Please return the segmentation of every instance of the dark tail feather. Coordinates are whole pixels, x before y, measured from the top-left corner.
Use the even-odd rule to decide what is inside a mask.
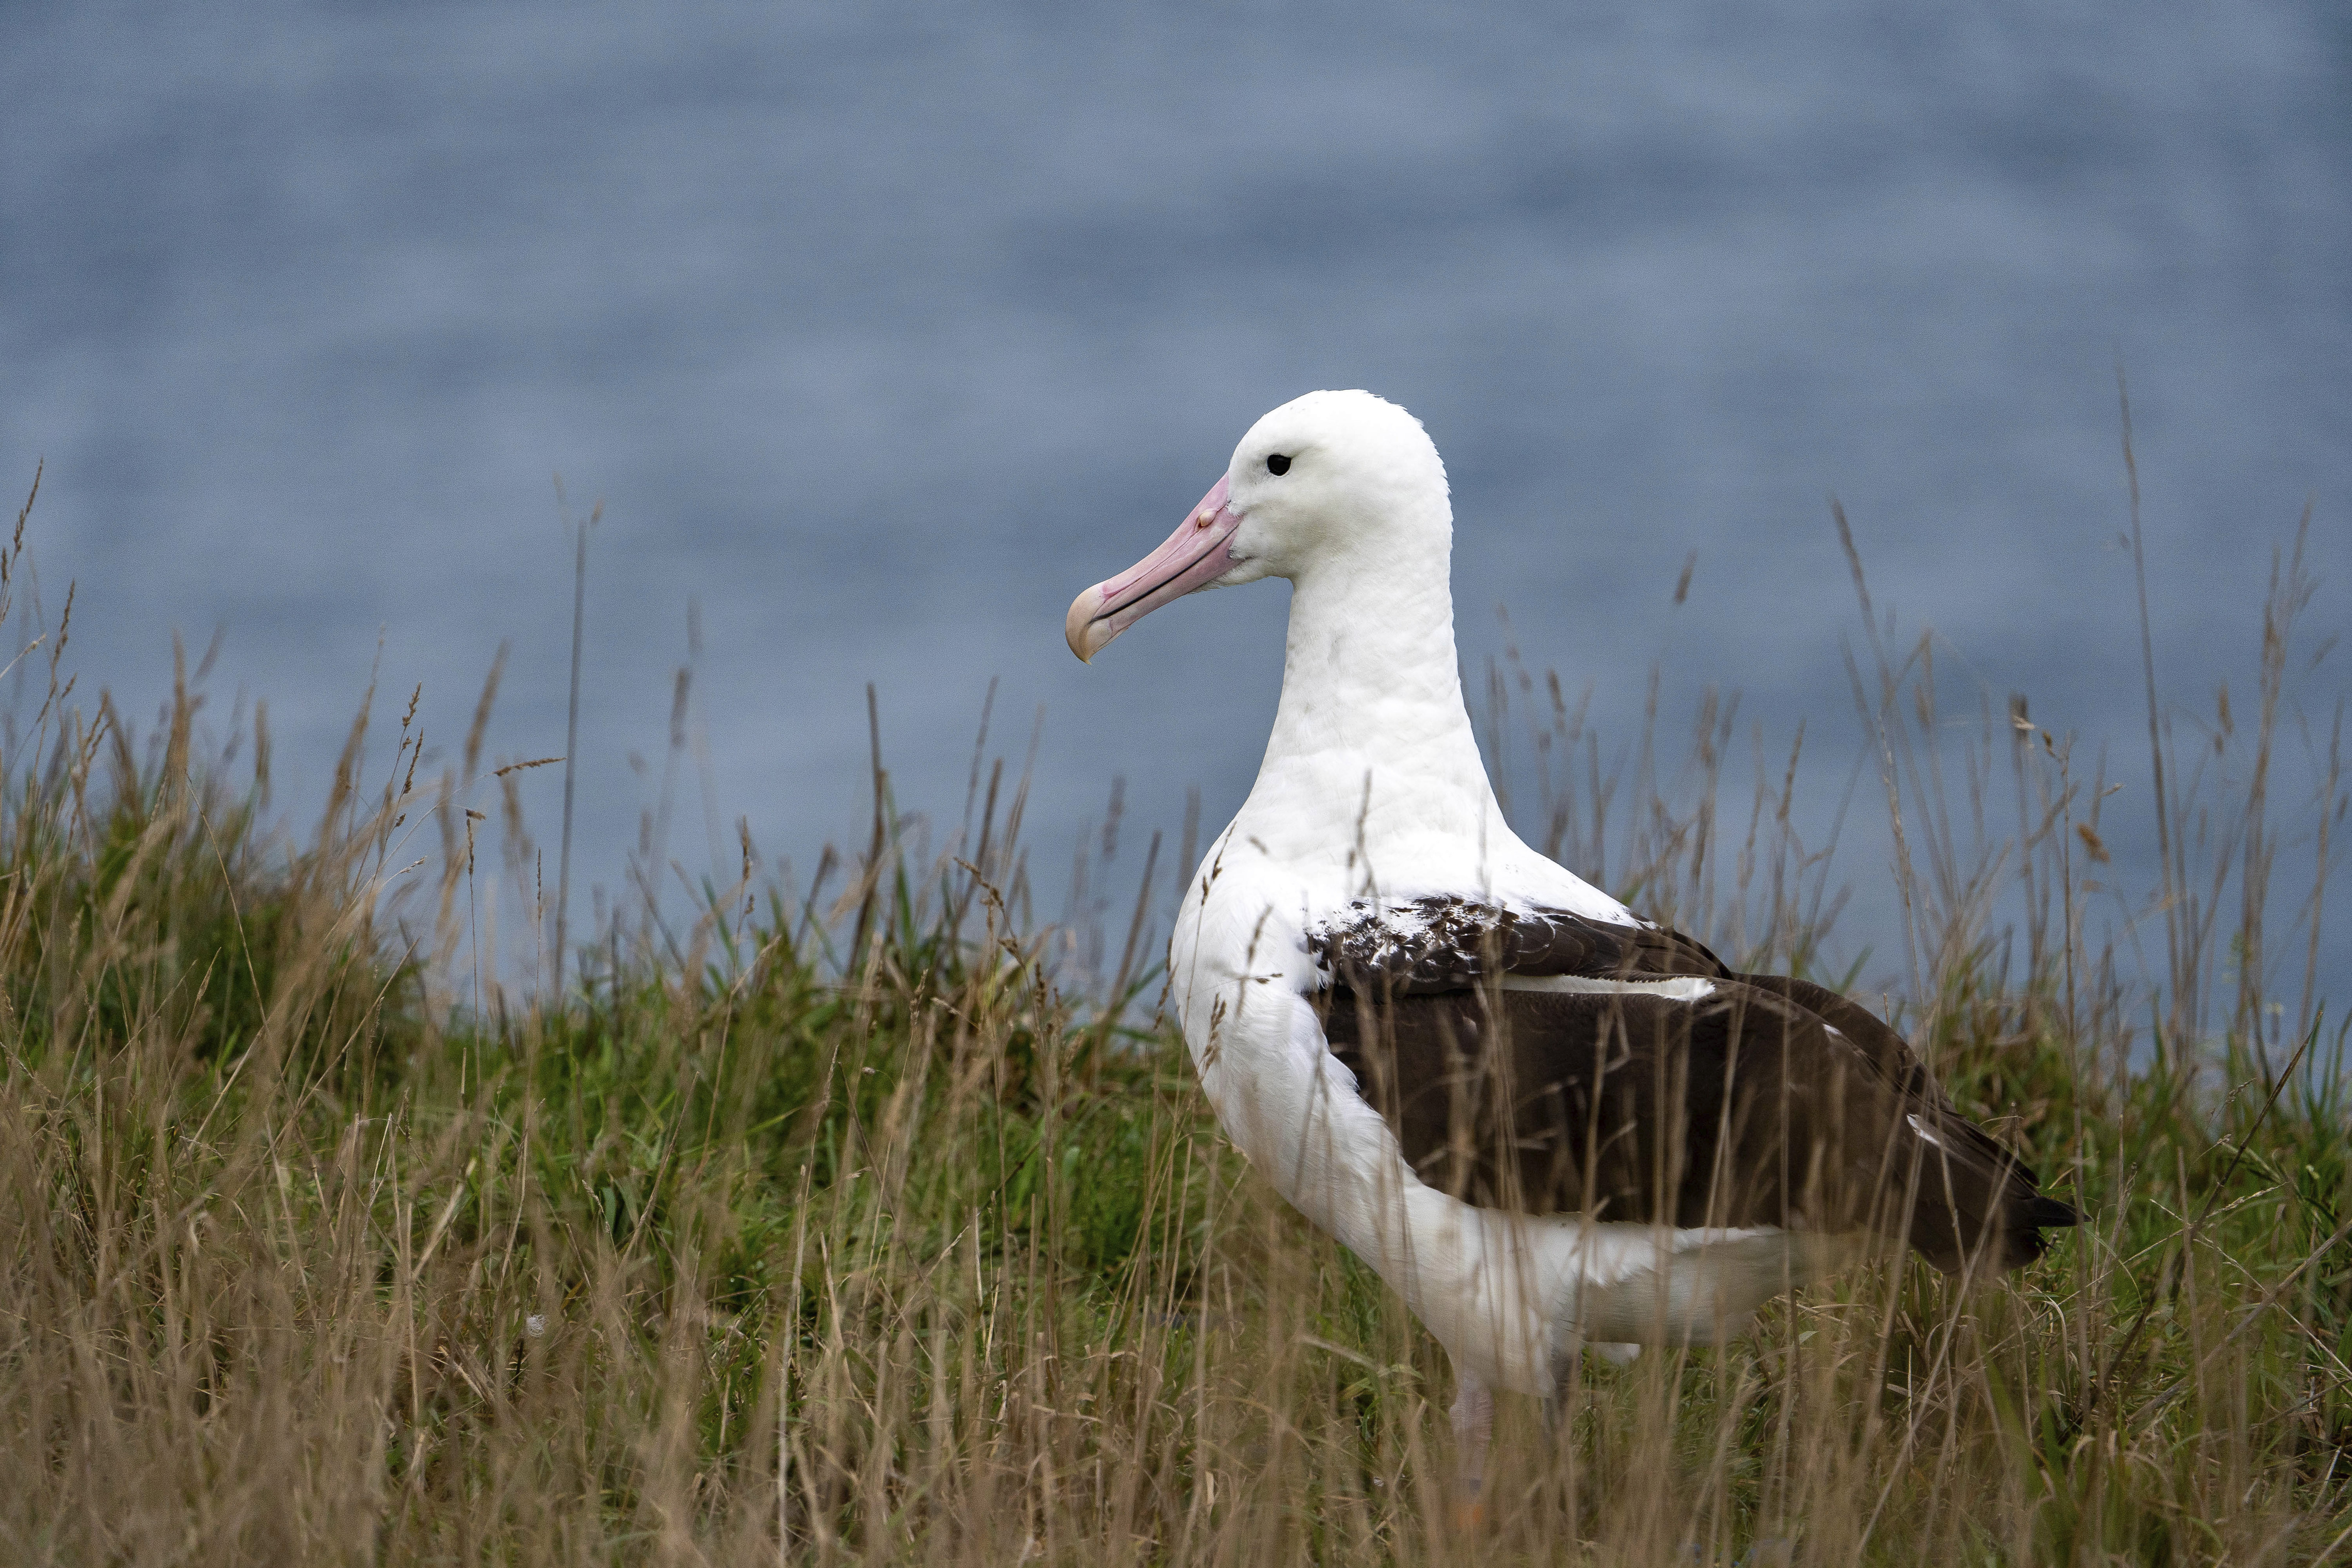
[[[2019,1268],[2041,1257],[2050,1242],[2042,1229],[2072,1226],[2081,1222],[2079,1213],[2066,1203],[2035,1193],[2021,1202],[2012,1201],[2005,1205],[1996,1237],[1989,1249],[1990,1260],[2002,1269]]]
[[[2082,1217],[2071,1205],[2037,1192],[2030,1173],[2011,1157],[1994,1166],[1966,1159],[1937,1160],[1920,1171],[1913,1201],[1908,1241],[1928,1263],[1947,1273],[1960,1274],[1974,1257],[1979,1271],[2014,1269],[2040,1258],[2049,1243],[2043,1230],[2075,1226]]]
[[[2037,1194],[2025,1206],[2022,1223],[2034,1227],[2067,1227],[2078,1225],[2082,1217],[2079,1212],[2064,1202]]]

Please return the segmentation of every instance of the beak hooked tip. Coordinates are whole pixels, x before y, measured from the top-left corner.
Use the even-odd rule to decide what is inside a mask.
[[[1066,617],[1066,638],[1073,653],[1084,663],[1090,663],[1092,656],[1111,638],[1098,634],[1096,616],[1099,599],[1099,584],[1086,589],[1074,600]]]

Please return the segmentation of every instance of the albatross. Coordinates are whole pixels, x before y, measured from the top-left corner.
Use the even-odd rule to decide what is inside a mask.
[[[1447,1352],[1456,1375],[1457,1500],[1475,1508],[1498,1389],[1554,1400],[1570,1361],[1587,1347],[1622,1363],[1645,1345],[1716,1344],[1741,1332],[1763,1302],[1885,1250],[1907,1247],[1944,1272],[1977,1278],[2026,1264],[2076,1212],[2042,1193],[2025,1162],[1958,1111],[1901,1037],[1863,1005],[1792,976],[1736,973],[1696,939],[1654,923],[1524,844],[1506,821],[1487,776],[1460,688],[1451,598],[1452,507],[1444,463],[1420,422],[1401,407],[1363,391],[1316,391],[1272,410],[1244,435],[1225,472],[1165,542],[1131,569],[1079,593],[1065,622],[1069,647],[1087,662],[1143,616],[1191,592],[1280,576],[1293,584],[1280,701],[1255,787],[1189,882],[1170,946],[1171,998],[1201,1082],[1225,1134],[1287,1201],[1381,1274]]]

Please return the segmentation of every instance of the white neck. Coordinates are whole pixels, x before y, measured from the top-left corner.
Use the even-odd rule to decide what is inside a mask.
[[[1371,552],[1336,555],[1295,578],[1281,698],[1259,777],[1234,826],[1235,838],[1255,837],[1284,861],[1354,861],[1350,850],[1369,853],[1374,875],[1386,878],[1401,868],[1381,864],[1381,847],[1439,837],[1475,855],[1516,842],[1504,826],[1463,700],[1454,636],[1447,543],[1442,536],[1423,560]]]

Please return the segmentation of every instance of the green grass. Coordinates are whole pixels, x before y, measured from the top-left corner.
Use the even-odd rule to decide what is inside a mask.
[[[1371,1274],[1288,1212],[1216,1134],[1181,1047],[1149,1021],[1155,977],[1135,963],[1127,1028],[1056,987],[1063,934],[1024,920],[1023,855],[995,818],[968,864],[915,865],[890,815],[833,897],[719,888],[690,931],[615,921],[583,944],[562,1004],[502,991],[482,883],[507,889],[509,942],[540,943],[529,840],[509,795],[498,856],[470,848],[480,731],[450,779],[419,782],[408,735],[380,789],[342,770],[324,827],[300,842],[267,826],[260,784],[197,749],[186,690],[147,763],[108,708],[84,710],[64,687],[12,738],[0,837],[0,1556],[17,1563],[774,1562],[961,1562],[2222,1563],[2352,1562],[2352,1151],[2340,1029],[2312,998],[2284,1051],[2245,1029],[2270,1012],[2257,907],[2229,939],[2200,931],[2183,889],[2145,921],[2186,984],[2151,996],[2087,937],[2097,826],[2060,742],[1990,716],[1960,759],[1937,759],[1932,677],[1909,655],[1857,676],[1907,832],[1905,1020],[1965,1109],[2015,1136],[2090,1217],[2025,1273],[1971,1291],[1901,1262],[1776,1305],[1738,1345],[1580,1368],[1557,1432],[1507,1408],[1482,1529],[1448,1521],[1444,1361]],[[1757,964],[1819,965],[1828,861],[1795,840],[1777,765],[1763,765],[1747,822],[1716,816],[1729,721],[1710,710],[1682,791],[1637,775],[1612,830],[1601,795],[1551,789],[1532,819],[1581,865],[1610,846],[1609,880]],[[2332,771],[2299,843],[2216,784],[2169,808],[2242,823],[2199,851],[2240,866],[2264,845],[2323,862],[2341,784]],[[2014,766],[2017,837],[1973,844],[1965,799]],[[1591,745],[1562,708],[1528,726],[1553,763]],[[2032,927],[2004,946],[1988,911],[2022,879]]]

